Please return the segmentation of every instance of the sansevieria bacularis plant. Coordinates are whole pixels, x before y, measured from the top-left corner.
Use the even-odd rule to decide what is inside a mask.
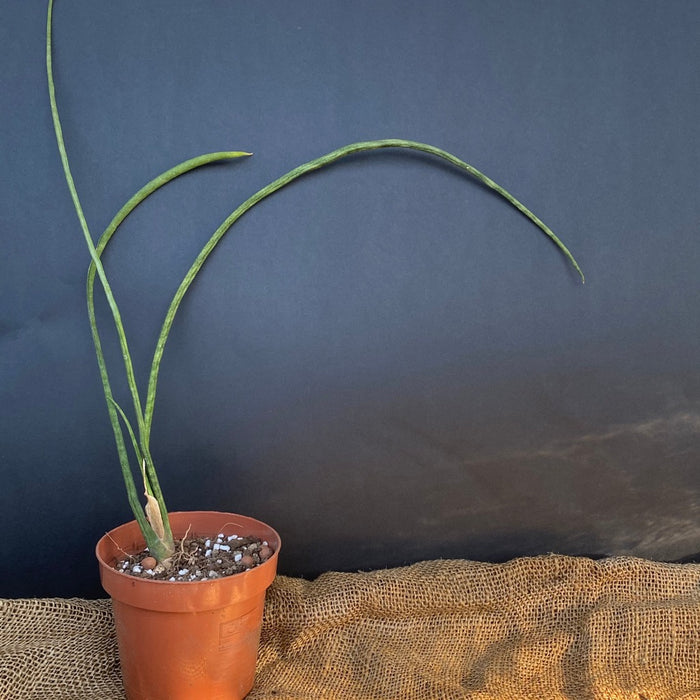
[[[151,452],[150,440],[159,370],[166,342],[178,309],[189,287],[218,243],[236,221],[258,203],[305,174],[327,166],[353,153],[389,148],[421,151],[446,161],[495,191],[528,218],[550,238],[583,279],[583,273],[569,250],[545,224],[507,191],[475,168],[448,152],[427,144],[398,139],[367,141],[347,145],[299,166],[258,191],[237,207],[218,227],[194,261],[178,288],[165,314],[152,359],[149,380],[144,394],[137,385],[130,352],[120,313],[101,259],[102,254],[120,225],[133,210],[151,194],[180,175],[215,161],[234,159],[251,155],[243,151],[225,151],[206,154],[185,161],[154,178],[127,201],[96,241],[90,232],[71,173],[57,107],[52,68],[52,20],[53,0],[49,0],[46,39],[46,59],[50,102],[57,143],[66,180],[91,259],[87,275],[87,302],[89,319],[108,412],[115,438],[118,455],[130,505],[152,556],[167,568],[174,551],[174,543],[165,502],[159,483]],[[125,374],[132,401],[131,420],[114,399],[97,326],[94,307],[94,284],[97,275],[111,310],[123,357]],[[138,474],[145,500],[142,506],[134,475]],[[125,429],[133,450],[133,462],[129,457],[123,430]]]

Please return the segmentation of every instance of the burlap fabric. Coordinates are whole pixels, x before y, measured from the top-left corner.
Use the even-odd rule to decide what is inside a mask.
[[[468,699],[473,700],[700,700],[700,566],[664,564],[629,558],[593,560],[552,555],[492,564],[457,561],[424,562],[405,568],[354,574],[326,573],[313,582],[279,576],[268,593],[256,684],[250,700],[390,700]],[[5,700],[107,700],[123,698],[109,602],[72,599],[0,600],[0,696]]]

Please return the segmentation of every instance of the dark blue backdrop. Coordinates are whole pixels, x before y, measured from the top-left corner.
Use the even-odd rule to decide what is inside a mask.
[[[89,2],[56,0],[54,31],[56,87],[74,176],[93,233],[100,232],[127,198],[158,172],[199,153],[225,149],[254,150],[253,158],[187,175],[159,193],[126,222],[106,259],[142,379],[166,305],[193,258],[220,221],[255,190],[301,163],[351,141],[396,137],[426,141],[466,159],[522,199],[566,241],[588,275],[583,287],[552,245],[523,216],[457,171],[423,157],[391,152],[353,158],[280,192],[236,224],[190,292],[174,327],[163,361],[152,443],[170,509],[228,509],[268,520],[284,537],[281,573],[312,575],[323,570],[385,567],[438,556],[496,560],[537,553],[628,554],[675,560],[700,551],[700,275],[698,163],[700,159],[700,3],[689,1],[513,2],[370,0]],[[92,547],[102,532],[130,518],[99,382],[85,309],[84,280],[89,259],[65,185],[51,126],[44,65],[45,3],[11,0],[0,7],[0,229],[3,249],[0,320],[2,570],[0,596],[101,595]],[[114,374],[120,358],[113,339],[108,348]],[[110,322],[100,298],[102,328]]]

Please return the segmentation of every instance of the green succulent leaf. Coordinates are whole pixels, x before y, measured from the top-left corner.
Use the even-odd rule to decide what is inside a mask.
[[[350,144],[299,166],[261,189],[253,195],[232,212],[213,234],[197,257],[174,295],[161,328],[151,366],[144,417],[146,440],[150,434],[152,423],[159,370],[164,350],[175,316],[184,296],[200,270],[219,242],[236,221],[261,201],[308,173],[318,170],[354,153],[390,148],[407,149],[424,152],[445,160],[496,192],[537,226],[555,245],[570,263],[585,283],[585,278],[579,265],[569,250],[553,231],[524,205],[506,190],[474,167],[448,152],[428,144],[400,139],[386,139]]]
[[[52,26],[53,0],[48,0],[46,36],[46,62],[51,113],[64,175],[91,259],[87,277],[86,293],[90,325],[102,384],[130,506],[152,553],[160,561],[165,561],[172,554],[174,547],[164,499],[150,452],[150,439],[159,370],[165,346],[175,317],[184,296],[211,253],[237,220],[260,202],[302,176],[330,165],[351,154],[389,148],[419,151],[444,160],[496,192],[537,226],[554,244],[585,282],[582,270],[569,250],[551,229],[506,190],[474,167],[448,152],[425,143],[398,139],[367,141],[350,144],[299,166],[259,190],[234,210],[215,231],[197,256],[178,288],[169,306],[161,327],[152,359],[144,409],[136,381],[132,360],[120,312],[101,260],[103,252],[121,224],[135,208],[161,187],[185,173],[213,162],[241,158],[252,154],[242,151],[225,151],[206,154],[184,161],[156,177],[135,193],[118,212],[95,245],[83,211],[70,168],[56,100],[52,60]],[[138,435],[120,406],[114,400],[95,315],[94,298],[95,276],[99,279],[111,311],[121,350],[126,379],[131,396]],[[146,509],[141,505],[128,458],[122,427],[122,422],[126,428],[142,475],[147,502]]]

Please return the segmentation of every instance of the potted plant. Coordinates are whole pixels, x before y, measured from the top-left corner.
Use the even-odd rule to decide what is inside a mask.
[[[125,688],[129,698],[243,698],[252,687],[265,593],[274,578],[281,541],[279,535],[268,525],[237,514],[202,511],[168,513],[151,453],[150,439],[159,369],[168,336],[182,299],[214,248],[234,223],[256,204],[298,178],[356,152],[390,148],[418,150],[444,160],[496,191],[551,239],[583,279],[582,271],[568,249],[542,221],[499,185],[464,161],[434,146],[407,140],[389,139],[350,144],[295,168],[251,196],[221,223],[192,264],[169,305],[157,340],[145,396],[137,385],[128,344],[119,310],[100,257],[123,221],[149,195],[178,176],[212,162],[250,156],[246,151],[213,152],[185,161],[154,178],[127,201],[95,243],[86,221],[71,173],[56,102],[52,64],[52,22],[53,0],[48,1],[46,56],[50,104],[57,143],[66,180],[91,259],[87,277],[88,314],[105,398],[128,498],[135,520],[112,530],[99,540],[96,550],[103,586],[112,598]],[[113,395],[94,310],[94,285],[96,275],[108,301],[123,356],[125,375],[132,401],[131,421]],[[143,489],[144,504],[140,502],[135,473]],[[124,431],[134,455],[131,462]]]

